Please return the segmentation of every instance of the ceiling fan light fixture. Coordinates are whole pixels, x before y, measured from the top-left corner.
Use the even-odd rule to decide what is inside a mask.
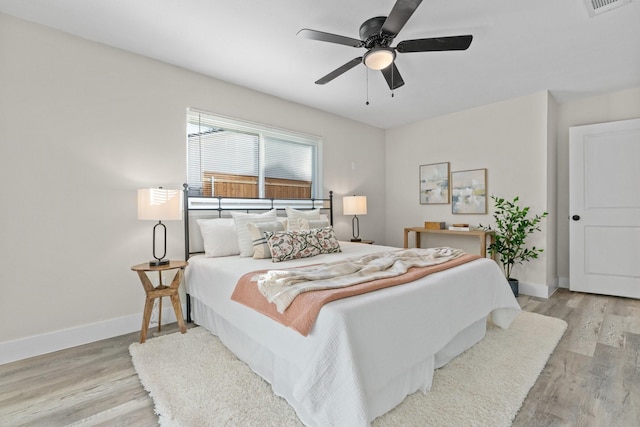
[[[373,70],[381,70],[386,68],[393,63],[396,55],[395,51],[391,48],[387,47],[377,47],[368,51],[364,56],[363,61],[367,67]]]

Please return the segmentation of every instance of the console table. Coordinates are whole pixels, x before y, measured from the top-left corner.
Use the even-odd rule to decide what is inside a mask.
[[[452,230],[434,229],[429,229],[421,227],[409,227],[404,229],[404,248],[408,248],[408,240],[410,231],[415,233],[415,248],[421,248],[421,233],[430,234],[435,234],[456,235],[473,237],[479,239],[480,249],[480,255],[486,258],[487,239],[493,239],[494,231],[475,230],[465,231]],[[495,260],[495,253],[492,258]]]

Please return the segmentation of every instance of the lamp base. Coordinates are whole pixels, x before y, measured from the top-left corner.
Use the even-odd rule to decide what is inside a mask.
[[[166,265],[170,263],[170,260],[166,259],[159,259],[161,260],[156,259],[154,260],[149,261],[149,266],[161,266]]]
[[[352,237],[351,242],[361,242],[361,239],[359,238],[353,238]]]

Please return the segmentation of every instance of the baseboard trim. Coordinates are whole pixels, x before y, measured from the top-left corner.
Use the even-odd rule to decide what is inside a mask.
[[[140,330],[143,313],[139,313],[99,322],[27,337],[11,341],[0,343],[0,365],[61,350],[125,334]],[[176,322],[176,317],[172,307],[163,307],[162,314],[162,324]],[[155,310],[151,325],[157,325],[157,314]],[[183,304],[183,312],[186,313],[186,308]]]
[[[559,285],[557,278],[554,282],[548,285],[544,284],[533,283],[519,282],[519,293],[530,296],[536,297],[543,298],[547,299],[558,289]]]
[[[560,287],[569,289],[570,287],[569,277],[560,277],[559,281],[559,285]]]

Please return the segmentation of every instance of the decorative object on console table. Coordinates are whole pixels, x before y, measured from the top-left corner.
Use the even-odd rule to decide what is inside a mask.
[[[438,230],[445,229],[446,227],[446,223],[444,222],[436,222],[426,221],[424,224],[424,228],[429,229],[434,229]]]
[[[487,214],[486,183],[487,169],[472,170],[451,172],[452,204],[452,214]]]
[[[492,255],[497,254],[504,269],[505,276],[509,282],[515,297],[519,292],[519,280],[511,277],[512,268],[516,264],[522,264],[532,259],[536,259],[543,249],[534,247],[528,248],[524,245],[526,238],[535,232],[540,231],[539,224],[543,218],[547,216],[547,212],[530,217],[529,212],[530,208],[518,206],[519,196],[510,201],[492,195],[491,198],[494,202],[495,208],[493,215],[495,222],[495,228],[479,225],[483,230],[496,232],[488,249]]]
[[[361,240],[359,237],[359,222],[358,215],[367,215],[367,200],[366,196],[354,196],[343,197],[343,215],[353,215],[352,223],[353,237],[351,240],[353,242],[360,242]]]
[[[169,264],[169,260],[165,259],[166,253],[166,227],[161,220],[178,220],[182,219],[182,192],[179,190],[163,189],[161,188],[143,189],[138,189],[138,219],[143,220],[157,220],[158,222],[153,229],[153,257],[156,259],[149,261],[149,266],[157,266]],[[161,256],[156,255],[156,235],[161,227],[163,243],[163,251]]]
[[[162,298],[166,296],[170,297],[176,317],[181,333],[186,333],[186,326],[184,322],[178,290],[182,281],[184,270],[189,263],[185,261],[170,261],[162,265],[152,266],[147,263],[139,264],[131,267],[132,270],[137,272],[146,294],[146,298],[140,340],[140,344],[145,342],[155,299],[159,298],[158,311],[158,333],[161,329]],[[177,270],[175,275],[170,285],[166,287],[162,281],[162,271]],[[146,273],[158,271],[159,277],[158,287],[153,285]]]
[[[435,164],[421,165],[419,169],[420,180],[419,184],[420,194],[420,204],[447,204],[450,202],[449,179],[449,162],[444,162]]]
[[[468,223],[455,223],[448,227],[449,230],[456,231],[469,231],[472,229],[471,228]]]

